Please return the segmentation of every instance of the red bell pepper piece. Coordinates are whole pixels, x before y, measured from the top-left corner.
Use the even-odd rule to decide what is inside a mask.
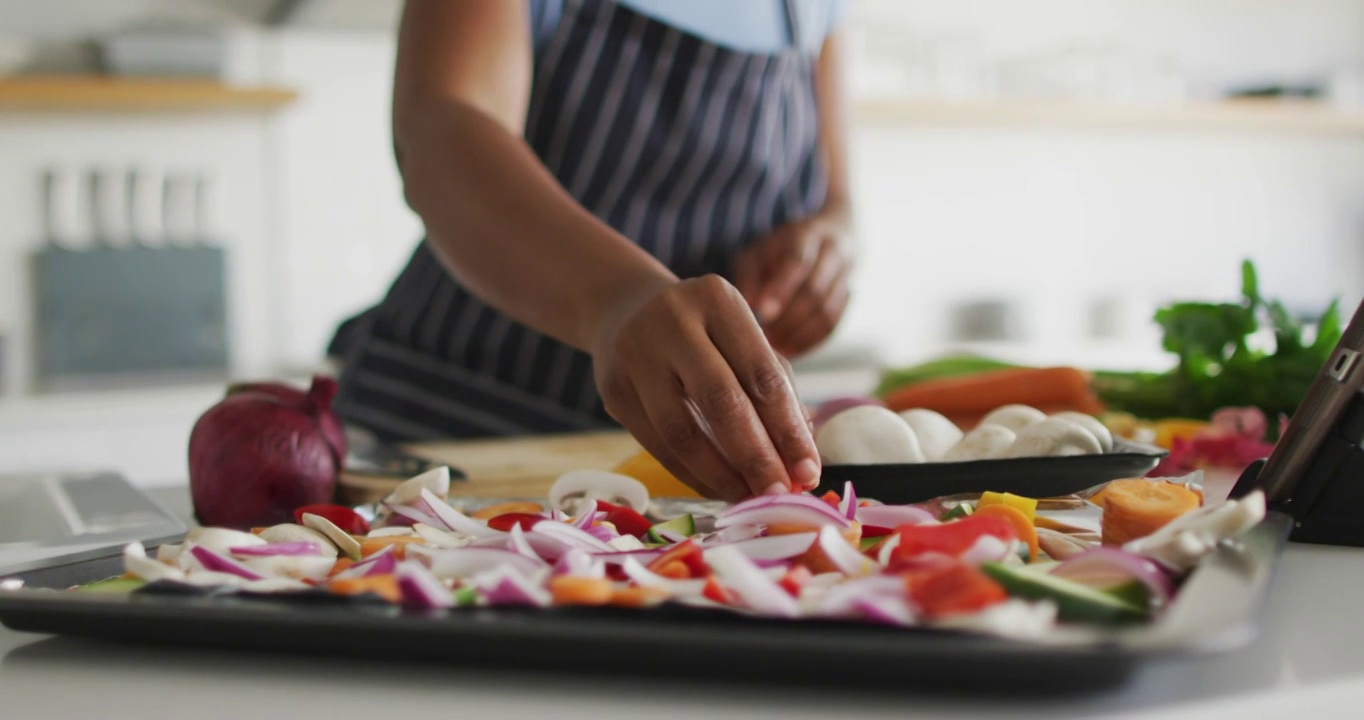
[[[596,501],[597,510],[606,514],[603,520],[612,524],[620,534],[642,537],[652,526],[651,522],[631,508],[617,505],[601,500]]]
[[[536,524],[547,519],[541,515],[526,513],[505,513],[488,519],[487,524],[489,528],[506,532],[510,532],[512,528],[519,525],[522,530],[529,530]]]
[[[841,503],[841,498],[836,491],[827,491],[820,499],[833,508],[838,509]]]
[[[869,538],[884,537],[893,533],[895,529],[868,525],[862,525],[861,538]]]
[[[733,592],[721,585],[715,577],[712,575],[707,577],[706,583],[703,589],[702,596],[717,603],[728,605],[735,604],[736,598]]]
[[[706,577],[710,572],[709,567],[705,562],[701,548],[689,539],[675,545],[650,563],[646,568],[657,574],[670,573],[674,578],[677,571],[673,563],[681,563],[688,573],[686,577],[677,579],[692,579]]]
[[[935,553],[952,558],[957,558],[975,545],[978,540],[985,536],[993,536],[1006,541],[1017,540],[1017,533],[1012,524],[1003,517],[983,515],[979,516],[972,515],[963,519],[940,524],[910,525],[900,527],[895,532],[901,539],[893,554],[894,561],[911,561],[920,555]]]
[[[303,514],[312,514],[326,519],[334,524],[344,532],[354,535],[364,535],[370,532],[370,524],[361,516],[349,507],[326,503],[309,505],[298,508],[294,511],[294,516],[298,524],[303,524]]]
[[[954,614],[972,613],[1007,600],[1008,594],[998,583],[975,568],[962,563],[946,565],[903,574],[908,594],[921,613],[930,618],[936,618]]]
[[[791,595],[798,598],[803,588],[812,578],[813,574],[806,566],[797,564],[792,566],[780,580],[778,584]]]

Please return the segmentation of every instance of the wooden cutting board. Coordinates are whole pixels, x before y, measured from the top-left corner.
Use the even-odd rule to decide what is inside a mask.
[[[565,472],[581,469],[610,469],[642,450],[628,432],[610,432],[510,438],[489,440],[423,443],[406,446],[405,451],[461,470],[468,476],[468,480],[452,482],[451,491],[452,496],[481,497],[544,497],[555,479]],[[343,473],[340,493],[342,501],[353,504],[375,503],[401,481]]]

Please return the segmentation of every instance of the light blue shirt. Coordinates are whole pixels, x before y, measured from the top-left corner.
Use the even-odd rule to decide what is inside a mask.
[[[792,47],[785,0],[613,0],[618,4],[719,45],[743,52],[756,53],[776,53]],[[841,24],[847,13],[849,0],[793,0],[798,19],[801,47],[809,51],[817,51],[828,34]],[[562,15],[564,0],[529,0],[535,40],[537,47],[553,33]]]

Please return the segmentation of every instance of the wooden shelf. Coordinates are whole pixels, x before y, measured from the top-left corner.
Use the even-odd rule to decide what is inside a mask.
[[[209,80],[165,79],[141,79],[89,76],[21,77],[0,79],[0,111],[88,113],[105,112],[123,113],[204,112],[267,112],[281,108],[298,98],[292,89],[272,87],[236,87]]]
[[[963,126],[1050,127],[1155,131],[1238,132],[1334,135],[1364,135],[1364,111],[1343,109],[1325,103],[1305,101],[1243,100],[1176,106],[1149,106],[1071,102],[1017,101],[1012,100],[964,102],[885,98],[868,98],[858,102],[856,108],[859,122],[868,126]]]

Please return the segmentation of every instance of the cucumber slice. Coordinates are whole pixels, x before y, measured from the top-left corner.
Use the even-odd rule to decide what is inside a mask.
[[[103,593],[130,593],[144,586],[147,582],[136,578],[114,577],[88,583],[77,588],[80,592]]]
[[[887,539],[888,536],[880,536],[882,537],[861,538],[859,549],[862,552],[866,552]]]
[[[647,541],[657,543],[667,543],[670,542],[657,531],[667,531],[689,537],[695,534],[695,524],[694,517],[690,514],[686,514],[658,524],[651,527],[647,534]]]
[[[1096,624],[1120,624],[1144,621],[1150,612],[1146,606],[1055,576],[1025,571],[998,563],[985,563],[980,567],[984,573],[1001,584],[1011,596],[1039,600],[1049,600],[1057,604],[1059,619]]]
[[[964,518],[970,516],[974,511],[974,506],[967,503],[960,503],[955,507],[940,518],[940,521],[945,522]]]

